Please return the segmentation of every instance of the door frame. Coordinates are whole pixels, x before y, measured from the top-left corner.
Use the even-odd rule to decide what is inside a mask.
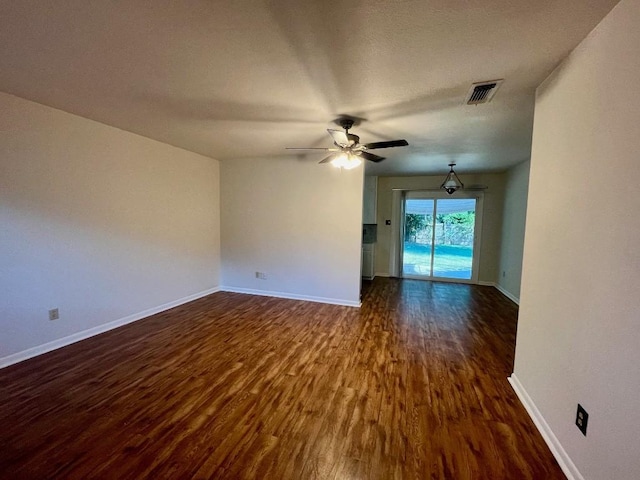
[[[441,190],[393,190],[392,221],[393,228],[390,261],[390,275],[401,278],[459,283],[479,283],[479,271],[482,225],[484,192],[470,192],[458,191],[452,196]],[[474,227],[473,255],[472,260],[472,274],[471,279],[462,279],[443,277],[408,275],[403,274],[404,225],[405,209],[405,201],[408,197],[415,198],[434,199],[432,200],[457,198],[476,199],[476,211]]]

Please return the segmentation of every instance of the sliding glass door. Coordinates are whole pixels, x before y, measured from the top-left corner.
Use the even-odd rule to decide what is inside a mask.
[[[479,197],[461,198],[442,197],[424,192],[406,192],[404,206],[402,236],[402,276],[412,277],[469,281],[475,281],[477,276],[476,271],[477,258],[476,246],[478,242],[477,234]]]
[[[403,254],[402,258],[403,276],[431,276],[433,260],[433,233],[435,201],[432,199],[406,199],[405,203],[404,226]]]

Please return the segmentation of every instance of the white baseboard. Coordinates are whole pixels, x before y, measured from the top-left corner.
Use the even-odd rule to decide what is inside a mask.
[[[390,277],[390,274],[385,272],[385,273],[376,272],[374,276],[381,277]]]
[[[495,288],[499,290],[502,294],[508,298],[516,304],[519,305],[519,298],[514,295],[505,289],[499,284],[494,284]]]
[[[584,478],[566,452],[542,415],[520,382],[514,372],[508,379],[518,397],[536,426],[566,476],[570,480],[584,480]]]
[[[337,305],[353,307],[361,307],[361,301],[351,301],[340,299],[310,296],[301,295],[289,293],[269,291],[258,290],[236,287],[221,286],[219,290],[229,292],[263,296],[288,299],[299,300]]]
[[[499,283],[487,281],[478,281],[478,285],[487,286],[491,286],[495,288],[499,291],[505,296],[518,305],[519,305],[519,298],[516,297],[499,284]]]
[[[220,287],[215,287],[210,289],[191,295],[182,298],[126,317],[97,326],[65,337],[0,358],[0,369],[37,356],[69,345],[136,321],[200,298],[220,291]]]

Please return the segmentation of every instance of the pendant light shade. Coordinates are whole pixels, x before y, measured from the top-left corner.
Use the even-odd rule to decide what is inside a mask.
[[[460,180],[456,173],[455,173],[453,168],[456,164],[454,163],[449,164],[450,170],[442,184],[440,188],[444,189],[448,194],[452,194],[459,189],[464,188],[464,184]]]

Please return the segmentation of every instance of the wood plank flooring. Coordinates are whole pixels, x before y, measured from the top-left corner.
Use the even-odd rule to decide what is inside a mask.
[[[362,309],[221,292],[0,371],[0,479],[86,478],[347,479],[565,479],[561,471],[506,380],[513,367],[517,307],[491,287],[380,278],[365,284]]]

